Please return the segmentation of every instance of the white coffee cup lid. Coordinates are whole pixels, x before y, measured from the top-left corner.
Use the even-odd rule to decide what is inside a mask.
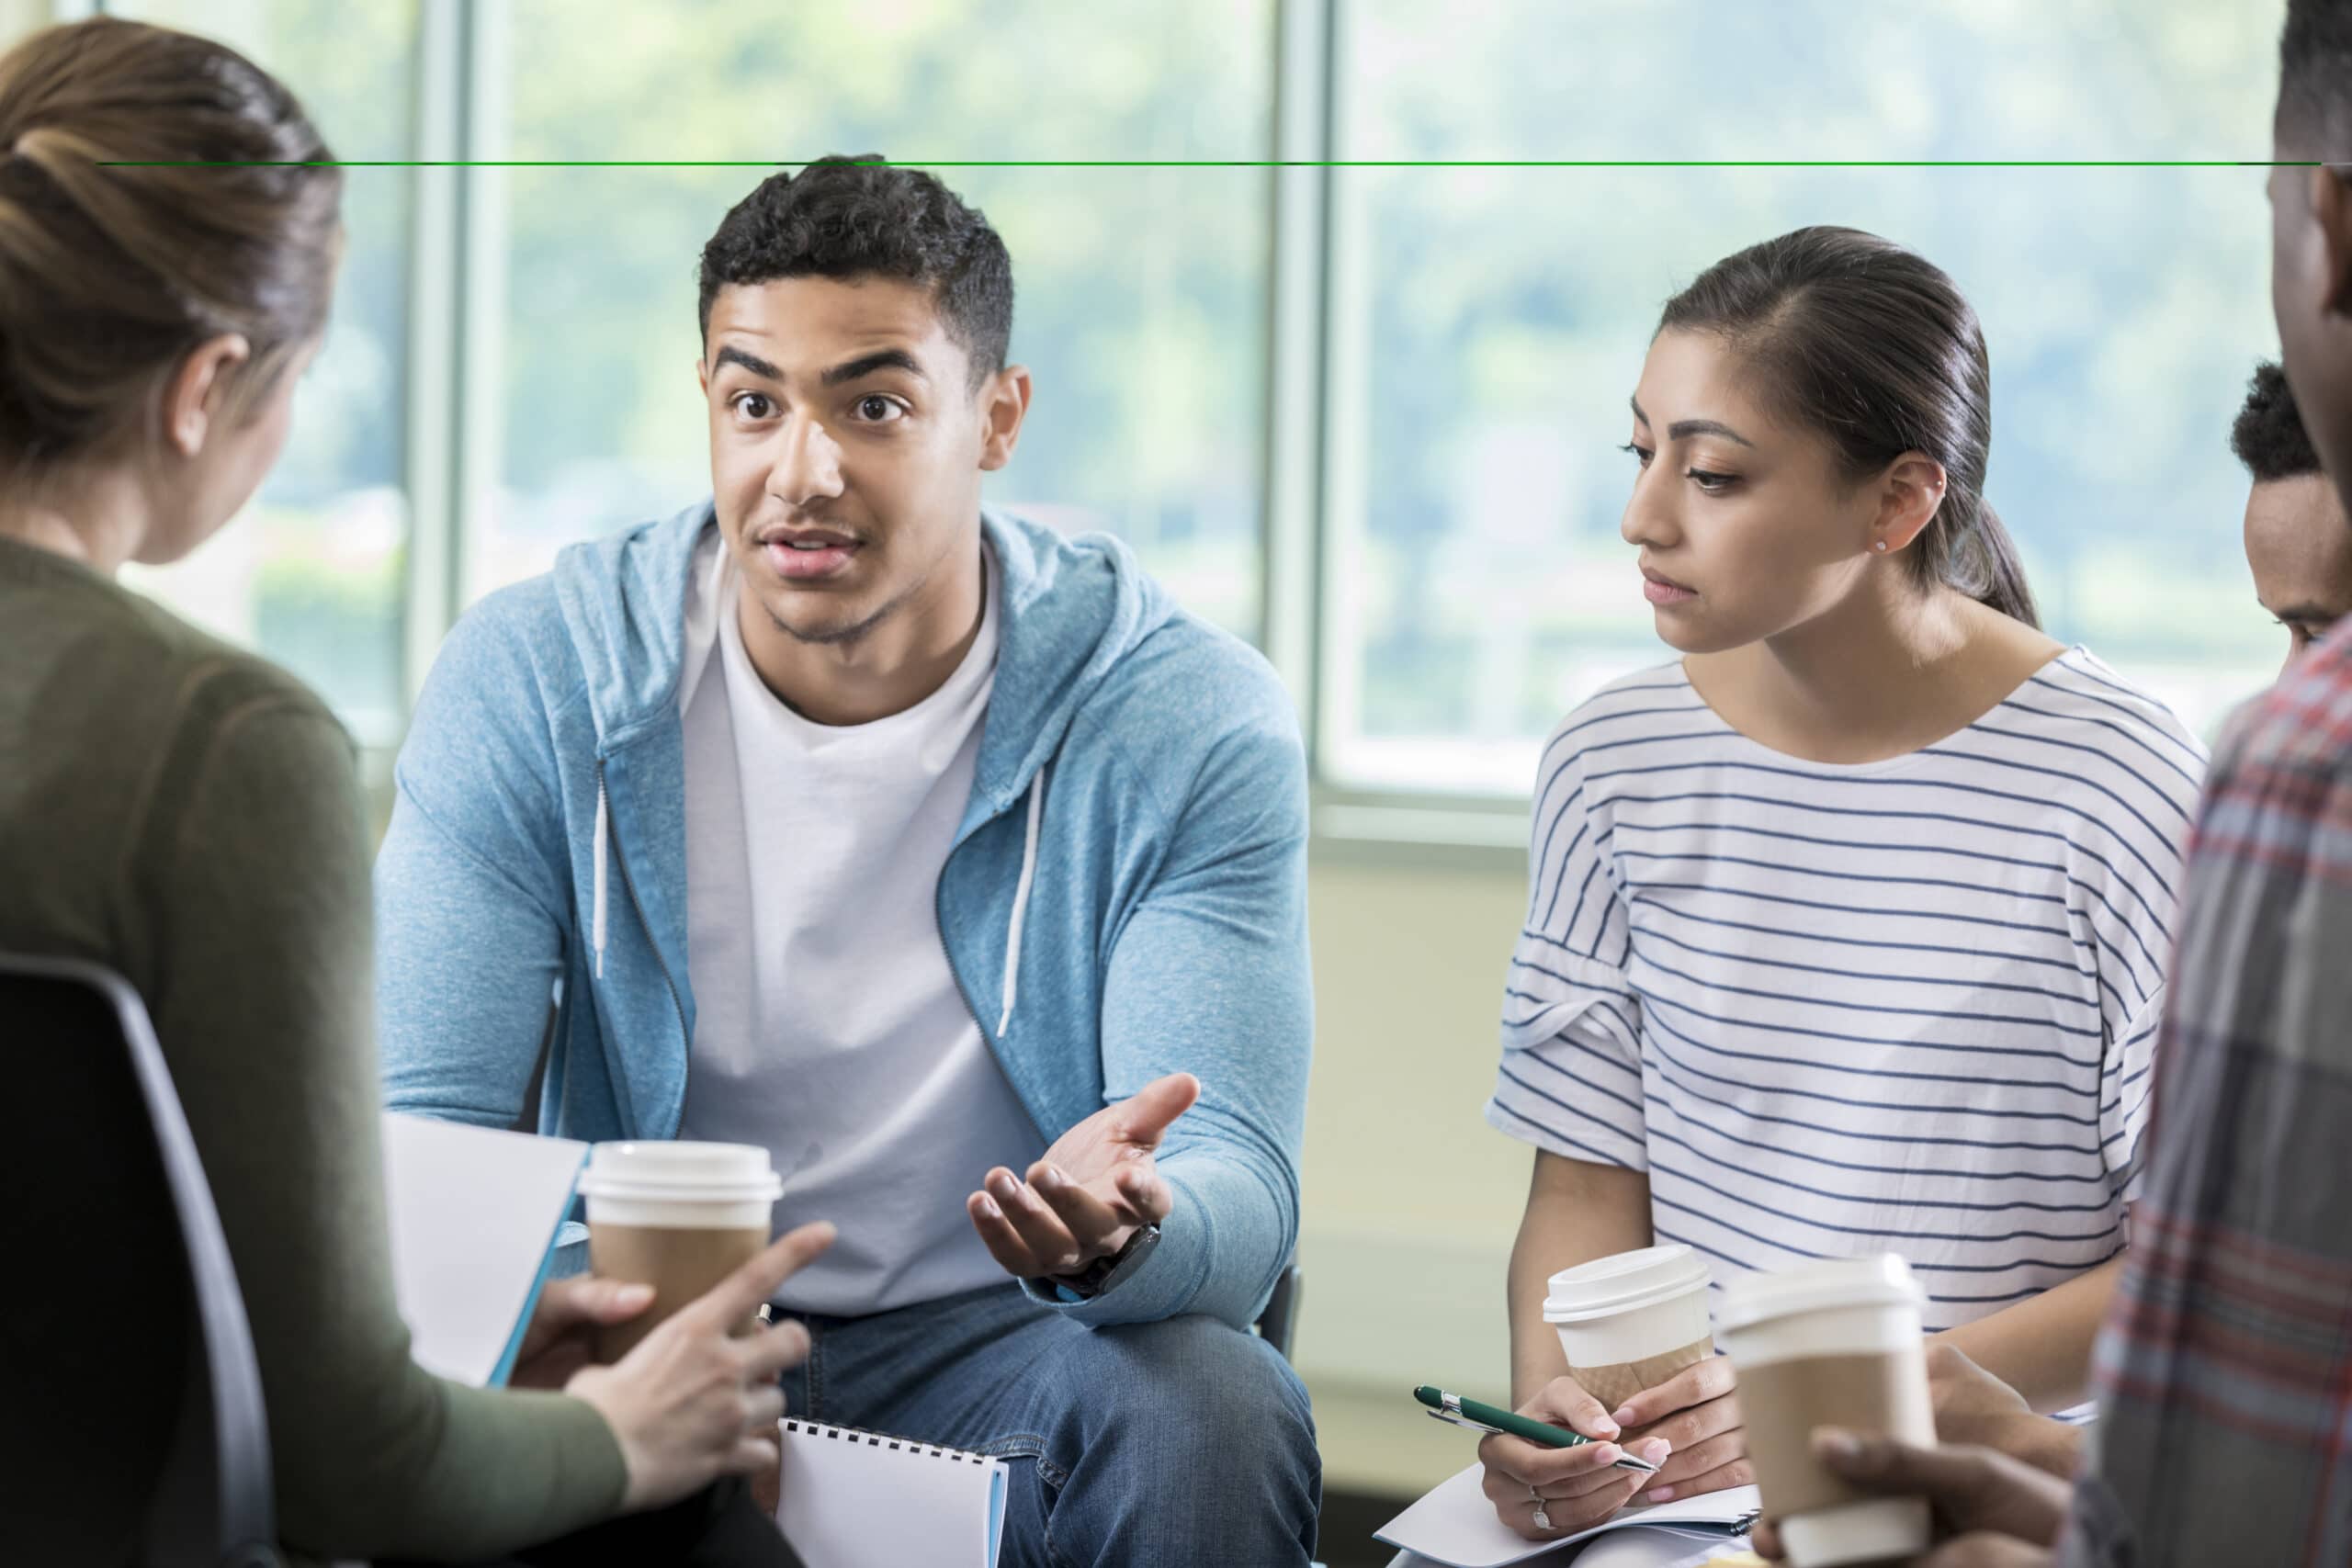
[[[771,1168],[769,1151],[759,1146],[709,1142],[669,1141],[665,1142],[611,1142],[594,1145],[589,1164],[577,1187],[582,1194],[592,1197],[679,1201],[773,1200],[782,1195],[783,1179]]]
[[[1686,1244],[1671,1243],[1601,1258],[1552,1275],[1544,1309],[1544,1320],[1551,1324],[1574,1324],[1654,1305],[1705,1287],[1710,1278],[1708,1264]]]
[[[1848,1259],[1821,1259],[1779,1272],[1752,1272],[1728,1282],[1717,1322],[1728,1333],[1795,1314],[1845,1307],[1887,1305],[1922,1306],[1926,1297],[1905,1259],[1891,1253]]]

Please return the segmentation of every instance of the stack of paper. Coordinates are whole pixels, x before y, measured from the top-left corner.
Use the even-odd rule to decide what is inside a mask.
[[[1475,1463],[1446,1481],[1374,1534],[1379,1542],[1405,1549],[1391,1568],[1503,1568],[1519,1563],[1574,1560],[1580,1568],[1679,1568],[1683,1563],[1709,1562],[1709,1553],[1736,1544],[1753,1521],[1760,1503],[1756,1487],[1745,1486],[1647,1506],[1627,1508],[1595,1529],[1545,1542],[1530,1541],[1502,1524],[1482,1489],[1484,1468]],[[1579,1557],[1572,1549],[1597,1537],[1622,1535],[1626,1539],[1595,1545]]]

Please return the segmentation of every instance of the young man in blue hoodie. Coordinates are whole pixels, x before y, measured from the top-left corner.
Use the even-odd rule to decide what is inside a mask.
[[[1304,890],[1305,771],[1290,699],[1253,651],[1178,610],[1113,539],[1070,539],[979,504],[980,475],[1010,460],[1032,393],[1027,371],[1005,363],[1013,295],[1007,252],[983,219],[927,174],[831,159],[768,179],[728,215],[702,254],[700,299],[715,497],[672,518],[568,548],[550,575],[488,597],[453,630],[419,702],[378,868],[381,1047],[391,1107],[502,1127],[522,1116],[545,1043],[537,1126],[580,1139],[706,1138],[766,1146],[787,1179],[775,1224],[831,1219],[840,1239],[776,1303],[808,1324],[815,1348],[786,1390],[797,1414],[1013,1458],[1006,1560],[1018,1563],[1304,1563],[1311,1551],[1320,1480],[1306,1393],[1277,1354],[1246,1331],[1294,1247],[1311,1019]]]

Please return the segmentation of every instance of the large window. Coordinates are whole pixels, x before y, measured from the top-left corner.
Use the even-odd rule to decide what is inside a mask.
[[[1323,642],[1322,767],[1342,784],[1524,795],[1548,727],[1603,681],[1673,655],[1657,640],[1619,523],[1631,479],[1629,397],[1663,301],[1708,264],[1747,244],[1807,223],[1851,224],[1908,243],[1953,275],[1984,320],[1996,378],[1989,498],[2018,539],[2052,635],[2083,643],[2204,728],[2275,671],[2285,639],[2257,608],[2237,539],[2245,480],[2226,449],[2228,426],[2257,354],[2272,351],[2262,170],[2197,168],[1350,168],[1335,190],[1331,448]],[[1368,0],[1339,8],[1340,157],[1368,160],[1994,160],[2266,159],[2278,7],[1962,1],[1871,9],[1822,0],[1761,7],[1673,0],[1435,7],[1405,0]]]
[[[325,0],[138,0],[107,8],[224,36],[294,84],[345,157],[516,160],[464,173],[357,168],[348,175],[349,253],[327,349],[300,389],[293,446],[246,519],[187,563],[137,581],[320,684],[371,748],[396,743],[415,682],[453,615],[483,592],[544,569],[563,545],[698,501],[709,488],[694,307],[700,245],[765,167],[520,167],[560,160],[792,162],[840,151],[932,163],[1005,234],[1020,286],[1012,351],[1038,378],[1023,448],[987,493],[1060,526],[1118,532],[1194,610],[1269,647],[1311,716],[1317,774],[1339,813],[1524,796],[1540,739],[1566,709],[1607,678],[1665,659],[1617,525],[1629,482],[1624,403],[1666,296],[1722,254],[1804,222],[1852,223],[1912,244],[1954,275],[1984,320],[1996,372],[1991,500],[2019,539],[2053,634],[2086,645],[2206,728],[2274,670],[2284,638],[2256,607],[2236,539],[2245,486],[2225,436],[2253,361],[2271,351],[2260,170],[2231,167],[1883,167],[1857,161],[2264,159],[2279,0],[2224,8],[2192,0],[1940,0],[1880,12],[1812,0],[1763,8],[1681,0],[1510,1],[1450,9],[1406,0],[906,1],[862,8],[690,1],[587,11],[553,0],[328,5]],[[1815,160],[1815,167],[1633,167],[1677,160]],[[1271,156],[1385,164],[1272,174]]]
[[[514,0],[500,55],[504,158],[800,160],[832,152],[923,160],[1264,160],[1270,151],[1272,0],[1072,7],[1054,0],[937,0],[881,9],[696,3],[612,9],[589,28],[566,0]],[[940,176],[989,216],[1014,256],[1017,300],[1012,355],[1035,374],[1036,400],[1015,461],[987,486],[990,497],[1057,525],[1121,534],[1192,607],[1247,637],[1259,635],[1269,192],[1262,168],[948,167]],[[696,266],[702,245],[725,212],[769,171],[718,169],[519,168],[503,177],[496,500],[468,551],[473,591],[544,569],[558,547],[587,534],[673,510],[708,491],[705,406],[696,386]]]
[[[410,516],[403,468],[410,327],[408,281],[412,182],[401,169],[347,170],[343,208],[347,243],[327,339],[297,389],[293,431],[283,457],[243,517],[190,557],[163,570],[127,569],[125,579],[221,635],[261,649],[323,692],[364,746],[396,744],[402,724],[404,581]],[[377,0],[356,6],[328,0],[143,0],[107,6],[110,13],[207,33],[234,46],[294,85],[332,150],[345,161],[413,158],[416,0]]]

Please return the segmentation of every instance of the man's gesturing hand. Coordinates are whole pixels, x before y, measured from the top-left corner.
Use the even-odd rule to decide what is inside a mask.
[[[1139,1226],[1165,1220],[1173,1203],[1170,1190],[1156,1171],[1155,1154],[1169,1126],[1196,1102],[1201,1086],[1192,1074],[1179,1073],[1154,1080],[1128,1100],[1098,1111],[1062,1134],[1022,1179],[1001,1166],[987,1173],[983,1190],[967,1197],[967,1213],[991,1255],[1009,1274],[1024,1279],[1073,1274],[1096,1259],[1117,1252]]]

